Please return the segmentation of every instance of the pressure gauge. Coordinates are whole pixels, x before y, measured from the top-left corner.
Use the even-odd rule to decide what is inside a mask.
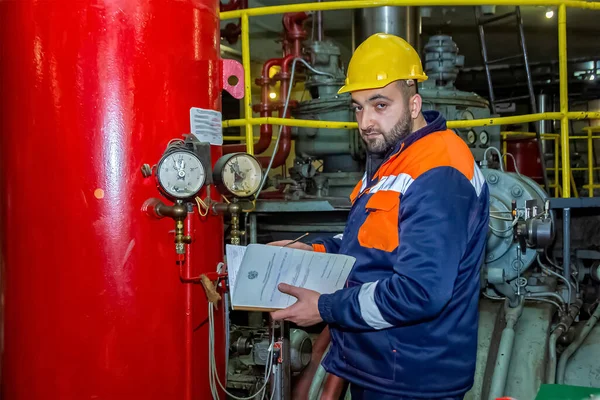
[[[167,195],[179,200],[194,197],[201,189],[205,183],[206,179],[206,170],[200,159],[193,152],[182,149],[178,149],[166,153],[159,162],[157,168],[157,179],[161,188]]]
[[[473,120],[474,118],[474,117],[473,113],[467,110],[460,110],[458,111],[457,112],[457,119],[460,120]]]
[[[249,154],[245,153],[233,153],[224,156],[217,161],[213,170],[213,179],[221,191],[234,196],[242,198],[252,196],[259,190],[263,177],[262,167],[256,158]]]
[[[477,139],[477,135],[474,130],[469,130],[467,134],[467,143],[471,145],[475,143]]]
[[[481,131],[479,135],[479,139],[482,145],[487,145],[489,141],[489,137],[487,132],[485,131]]]

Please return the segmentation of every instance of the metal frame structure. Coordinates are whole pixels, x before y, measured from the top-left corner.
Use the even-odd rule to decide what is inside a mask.
[[[593,136],[593,133],[600,132],[600,127],[586,127],[582,129],[586,132],[586,136],[578,135],[569,136],[568,140],[587,140],[588,151],[587,156],[588,165],[585,167],[570,167],[570,173],[571,187],[576,197],[579,197],[573,181],[573,171],[587,171],[588,177],[588,184],[581,186],[585,189],[590,189],[587,197],[593,197],[594,189],[600,189],[600,184],[594,184],[594,171],[600,171],[600,167],[595,167],[594,163],[593,140],[600,140],[600,135]],[[562,169],[560,162],[560,147],[559,140],[562,135],[554,133],[546,133],[540,135],[542,140],[550,140],[554,142],[554,166],[548,170],[554,171],[554,182],[550,183],[549,187],[554,189],[555,197],[559,197],[562,192],[562,187],[558,182],[558,178],[559,174]],[[502,145],[502,153],[507,154],[507,144],[510,139],[535,138],[537,134],[530,132],[501,131]],[[507,165],[507,157],[505,154],[504,159],[504,164]]]
[[[263,124],[318,128],[357,129],[356,122],[336,122],[294,119],[288,118],[256,118],[252,116],[251,78],[250,73],[249,17],[307,11],[319,11],[363,8],[385,6],[471,6],[492,5],[515,6],[558,6],[558,38],[559,62],[560,112],[540,113],[517,116],[455,121],[448,121],[448,128],[465,128],[481,126],[525,123],[546,120],[561,120],[560,136],[562,163],[562,198],[571,197],[571,174],[569,144],[569,120],[600,119],[600,112],[569,112],[568,106],[567,40],[566,21],[567,7],[600,10],[600,3],[577,0],[410,0],[346,0],[344,1],[334,1],[251,8],[220,13],[221,20],[241,19],[241,32],[242,62],[244,69],[244,118],[232,120],[223,121],[223,127],[245,126],[247,153],[254,154],[253,126]]]

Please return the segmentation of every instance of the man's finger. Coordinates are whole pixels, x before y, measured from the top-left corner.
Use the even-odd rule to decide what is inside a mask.
[[[281,241],[276,241],[268,243],[267,244],[267,245],[272,246],[277,246],[282,247],[289,243],[291,241],[289,240],[279,240]]]
[[[302,296],[303,292],[305,289],[287,284],[281,282],[278,286],[279,291],[297,298],[298,299]]]
[[[291,318],[293,315],[293,307],[295,306],[290,306],[290,307],[280,310],[271,313],[271,316],[273,320],[285,320]]]

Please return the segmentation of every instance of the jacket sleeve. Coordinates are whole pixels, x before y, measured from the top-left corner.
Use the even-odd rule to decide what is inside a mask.
[[[311,244],[314,251],[337,254],[340,248],[343,236],[343,234],[339,234],[333,237],[321,238],[314,240]]]
[[[470,219],[475,217],[476,211],[475,202],[477,195],[471,183],[462,173],[451,167],[439,167],[425,173],[414,180],[400,200],[399,220],[403,222],[399,233],[399,244],[392,277],[340,290],[332,294],[320,295],[318,307],[324,322],[353,330],[375,330],[414,323],[433,318],[440,313],[451,299],[460,263],[470,238]]]

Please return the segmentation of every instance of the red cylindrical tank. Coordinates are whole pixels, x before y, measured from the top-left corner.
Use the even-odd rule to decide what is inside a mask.
[[[507,142],[507,152],[512,154],[515,158],[516,163],[520,174],[527,176],[543,186],[543,173],[538,148],[537,139],[533,138],[534,139],[512,139]],[[506,171],[515,172],[513,161],[509,156],[506,161]]]
[[[170,139],[190,132],[190,107],[220,110],[221,77],[218,0],[94,0],[66,1],[0,0],[0,221],[3,329],[1,398],[6,400],[137,399],[211,399],[208,381],[208,341],[207,302],[202,286],[181,283],[173,242],[174,221],[151,219],[141,210],[145,199],[160,196],[152,178],[144,179],[139,170],[143,163],[156,164]],[[193,276],[215,269],[223,254],[223,220],[219,217],[201,218],[195,213],[190,225],[195,230],[190,252]],[[219,373],[224,374],[223,307],[219,307],[216,338]],[[221,155],[221,147],[212,147],[213,162]]]

